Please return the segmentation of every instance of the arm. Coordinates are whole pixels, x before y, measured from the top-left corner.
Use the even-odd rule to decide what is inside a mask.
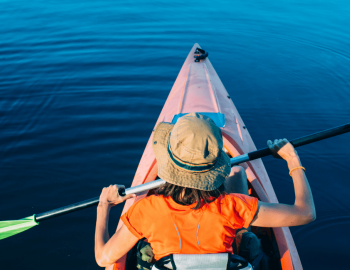
[[[252,226],[269,227],[280,227],[304,225],[316,219],[316,212],[310,187],[304,171],[303,169],[297,169],[292,171],[291,175],[293,179],[295,194],[295,200],[294,205],[290,205],[274,203],[259,202],[258,210],[254,219],[251,224]],[[302,166],[298,155],[293,146],[285,139],[283,140],[275,140],[275,142],[268,141],[268,145],[271,150],[287,161],[289,170],[297,167]]]
[[[118,194],[118,188],[122,187],[115,185],[108,188],[104,188],[100,196],[100,200],[99,204],[97,208],[97,215],[95,235],[95,255],[96,261],[99,266],[104,267],[111,265],[127,253],[137,242],[138,238],[131,233],[123,223],[120,228],[110,239],[108,232],[108,224],[109,214],[111,207],[123,202],[127,199],[134,197],[135,195],[129,195],[122,197]]]

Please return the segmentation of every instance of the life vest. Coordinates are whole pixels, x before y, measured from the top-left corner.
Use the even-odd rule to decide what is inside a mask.
[[[152,270],[185,270],[189,269],[194,270],[233,270],[253,270],[252,265],[247,261],[243,258],[239,256],[226,253],[219,253],[217,254],[175,254],[167,256],[163,258],[158,261],[153,265]]]

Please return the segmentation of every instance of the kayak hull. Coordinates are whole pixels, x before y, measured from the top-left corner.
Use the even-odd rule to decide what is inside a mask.
[[[199,62],[194,62],[194,53],[199,44],[194,44],[174,84],[157,121],[155,126],[160,122],[175,122],[177,118],[187,113],[196,112],[207,114],[214,120],[217,125],[221,127],[223,133],[224,147],[232,157],[255,151],[256,148],[250,135],[233,102],[231,97],[227,92],[211,63],[208,58],[204,59]],[[278,201],[270,180],[261,159],[256,160],[240,164],[246,171],[248,180],[254,192],[260,200],[266,202],[277,203]],[[303,269],[292,236],[288,227],[282,228],[273,228],[273,232],[277,243],[281,259],[280,258],[281,265],[283,270],[298,269]],[[138,185],[152,181],[157,178],[157,163],[152,148],[153,131],[141,159],[133,180],[132,187]],[[138,194],[136,198],[130,199],[126,202],[123,210],[123,214],[128,210],[133,203],[147,196],[147,192]],[[112,266],[106,269],[116,269],[125,270],[126,255]],[[122,222],[119,222],[118,229],[122,226],[124,226]]]

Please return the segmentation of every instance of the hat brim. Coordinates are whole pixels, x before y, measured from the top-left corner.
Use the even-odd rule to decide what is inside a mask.
[[[179,167],[171,160],[167,151],[167,144],[169,136],[174,126],[174,124],[162,122],[158,124],[154,132],[152,147],[157,160],[158,168],[158,176],[167,182],[180,186],[208,191],[214,190],[221,186],[225,181],[229,174],[231,169],[230,163],[230,159],[224,151],[221,151],[213,168],[204,172],[192,172]]]

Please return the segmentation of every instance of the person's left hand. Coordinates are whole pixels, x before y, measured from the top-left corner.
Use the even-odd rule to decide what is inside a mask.
[[[114,206],[125,201],[126,200],[130,198],[132,198],[136,196],[135,194],[131,194],[124,196],[120,196],[118,191],[120,190],[118,189],[125,189],[125,186],[121,185],[111,185],[108,187],[103,188],[102,192],[101,192],[99,201],[99,205],[105,205]]]

